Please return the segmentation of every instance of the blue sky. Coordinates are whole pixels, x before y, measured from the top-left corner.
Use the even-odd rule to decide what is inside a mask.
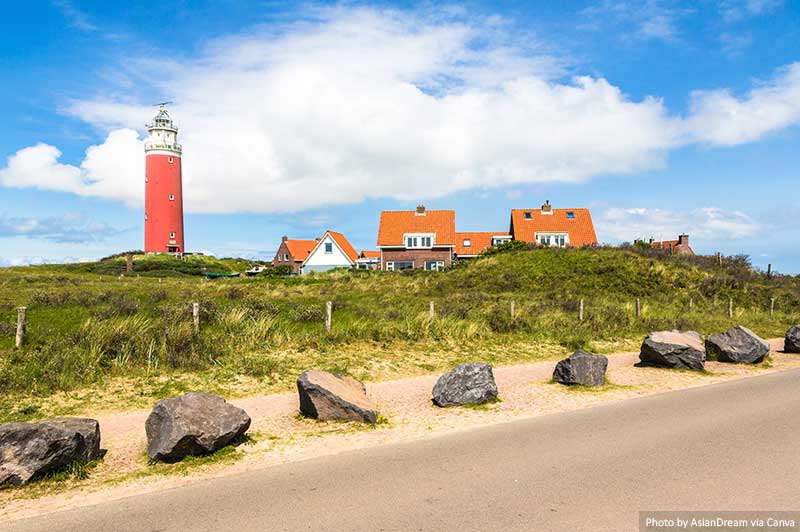
[[[5,5],[0,27],[0,108],[5,118],[0,137],[0,265],[91,258],[142,247],[143,125],[155,113],[154,102],[171,99],[183,146],[187,245],[189,251],[270,258],[282,235],[311,239],[329,227],[344,232],[357,248],[374,248],[379,210],[415,207],[455,208],[460,230],[507,229],[510,208],[539,206],[545,199],[557,206],[591,208],[601,242],[615,243],[641,237],[672,238],[686,230],[697,252],[747,253],[757,265],[800,274],[800,210],[797,191],[800,169],[800,4],[786,0],[734,0],[614,2],[322,3],[217,1],[211,2],[128,3],[45,0]]]

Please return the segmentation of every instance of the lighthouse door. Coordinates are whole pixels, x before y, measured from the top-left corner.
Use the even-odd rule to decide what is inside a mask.
[[[178,247],[179,246],[168,246],[168,253],[177,253],[180,251]]]

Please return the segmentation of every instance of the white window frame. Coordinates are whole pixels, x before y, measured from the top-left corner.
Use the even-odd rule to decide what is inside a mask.
[[[435,233],[409,233],[403,235],[403,241],[406,249],[430,249],[435,246]]]
[[[463,247],[471,247],[471,239],[463,239]]]
[[[325,242],[324,245],[324,253],[327,254],[332,254],[333,252],[333,243],[331,242]]]
[[[492,244],[493,246],[508,242],[509,242],[513,239],[509,236],[493,236],[492,239]]]
[[[169,194],[169,201],[174,201],[175,199],[175,198],[174,194]]]
[[[171,239],[175,239],[175,232],[170,232],[170,234],[169,238]]]
[[[427,271],[439,271],[444,268],[444,261],[440,260],[426,260],[424,263],[424,269]],[[434,263],[433,269],[428,267],[430,263]]]
[[[394,271],[394,262],[392,261],[387,261],[386,264],[386,270],[389,271]]]
[[[174,160],[173,156],[169,156],[168,159],[168,163],[172,164],[174,161]]]
[[[284,253],[283,257],[283,261],[285,262],[289,262],[289,255],[288,253]]]
[[[535,235],[535,240],[538,245],[547,245],[551,247],[566,247],[570,244],[569,237],[569,233],[563,232],[537,232]],[[552,242],[553,238],[557,239],[555,243]],[[563,238],[563,243],[558,241]],[[547,242],[543,241],[547,238]]]

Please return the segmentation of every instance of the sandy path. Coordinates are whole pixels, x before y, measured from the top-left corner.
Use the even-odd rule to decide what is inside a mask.
[[[367,393],[375,398],[383,415],[390,420],[388,424],[369,429],[354,424],[324,423],[297,418],[298,402],[296,393],[285,393],[234,400],[230,402],[245,409],[253,420],[251,430],[256,436],[254,444],[239,447],[243,455],[235,464],[204,467],[192,472],[191,476],[147,475],[144,426],[149,410],[96,415],[101,425],[103,446],[109,450],[106,458],[93,472],[89,479],[75,483],[68,491],[51,494],[45,493],[35,499],[23,489],[0,491],[0,520],[13,519],[120,498],[147,491],[167,488],[208,478],[390,442],[409,441],[467,428],[569,410],[677,389],[698,386],[760,374],[800,367],[800,356],[777,352],[782,346],[782,340],[771,340],[773,367],[753,366],[708,362],[706,366],[710,374],[652,368],[637,368],[638,353],[626,353],[609,356],[608,378],[613,385],[598,391],[582,391],[549,383],[555,362],[551,361],[495,368],[494,372],[502,402],[478,409],[453,408],[441,409],[430,404],[431,390],[439,375],[433,375],[367,384]]]

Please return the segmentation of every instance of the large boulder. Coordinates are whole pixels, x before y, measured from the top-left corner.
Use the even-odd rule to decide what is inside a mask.
[[[72,432],[78,433],[81,437],[82,444],[80,449],[81,459],[85,464],[102,457],[106,452],[100,448],[101,439],[99,423],[96,419],[61,417],[42,421],[42,423]]]
[[[183,395],[158,401],[146,421],[145,427],[148,443],[147,451],[150,459],[170,462],[179,460],[187,455],[201,455],[211,453],[225,447],[248,430],[251,420],[245,411],[226,402],[222,397],[209,393],[191,392]]]
[[[464,363],[457,366],[451,371],[440,376],[435,385],[432,392],[434,404],[441,407],[466,405],[467,404],[481,404],[497,398],[498,390],[494,378],[491,364],[485,363]]]
[[[769,353],[770,347],[769,343],[758,336],[750,330],[741,326],[736,326],[723,333],[711,335],[705,342],[708,358],[715,358],[721,362],[748,363],[754,364],[762,362]]]
[[[567,358],[558,362],[553,373],[553,378],[561,384],[570,385],[602,386],[605,381],[605,375],[608,364],[608,358],[601,355],[597,355],[578,350]]]
[[[648,335],[641,346],[640,355],[640,366],[650,366],[699,370],[703,370],[706,358],[705,349],[701,335],[694,331],[684,331],[672,330],[652,332]]]
[[[790,353],[800,353],[800,324],[792,327],[786,332],[784,346],[784,351]]]
[[[304,416],[325,421],[339,420],[344,421],[354,421],[375,424],[378,416],[377,407],[374,401],[366,395],[366,390],[363,384],[349,376],[338,376],[322,370],[309,370],[303,372],[297,380],[297,384],[300,406],[300,411]]]
[[[99,425],[96,420],[71,418],[58,418],[35,423],[9,423],[0,425],[0,485],[7,483],[18,485],[25,484],[35,476],[44,474],[74,462],[86,463],[102,456],[102,452],[99,448],[100,442]]]

